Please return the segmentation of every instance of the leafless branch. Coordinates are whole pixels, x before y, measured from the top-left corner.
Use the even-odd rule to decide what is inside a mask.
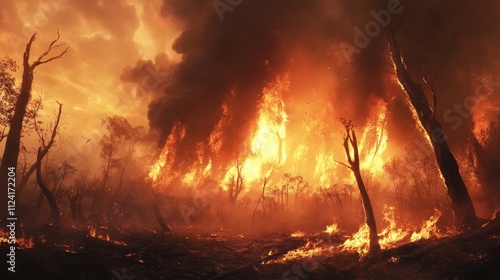
[[[28,42],[26,46],[26,49],[23,56],[23,65],[25,69],[29,68],[29,62],[30,52],[32,44],[36,39],[37,32],[33,33]]]
[[[57,43],[60,38],[60,34],[58,29],[57,34],[57,38],[50,43],[49,46],[46,51],[41,54],[35,62],[34,61],[31,67],[34,68],[39,65],[47,63],[59,58],[60,58],[68,51],[69,47],[66,47],[60,54],[44,60],[43,59],[50,54],[50,52],[61,47],[65,46],[65,43]]]
[[[352,169],[351,166],[348,165],[342,162],[335,160],[335,162],[350,169]]]

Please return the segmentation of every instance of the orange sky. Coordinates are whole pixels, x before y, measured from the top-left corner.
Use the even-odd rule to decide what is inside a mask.
[[[42,94],[45,108],[41,115],[50,116],[57,107],[56,100],[62,103],[66,122],[63,134],[74,150],[87,153],[82,147],[82,141],[92,140],[96,146],[101,134],[101,119],[116,114],[124,116],[133,124],[147,126],[147,96],[137,96],[135,85],[123,83],[119,78],[126,66],[134,65],[138,59],[152,60],[159,53],[164,52],[173,60],[179,59],[170,47],[177,34],[175,24],[160,16],[161,1],[117,0],[85,0],[62,0],[26,1],[2,1],[0,8],[0,55],[12,58],[20,65],[22,64],[22,53],[29,36],[35,31],[39,33],[32,49],[32,60],[45,50],[49,42],[55,38],[58,28],[61,35],[61,41],[65,42],[70,48],[63,58],[41,66],[36,70],[33,89],[33,94]],[[20,84],[21,68],[16,75]]]

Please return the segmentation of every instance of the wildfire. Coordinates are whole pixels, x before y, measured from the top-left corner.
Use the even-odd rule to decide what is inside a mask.
[[[434,237],[440,237],[444,235],[440,233],[440,232],[436,225],[438,221],[442,214],[442,212],[436,209],[435,210],[435,214],[426,221],[425,222],[421,228],[419,232],[413,232],[410,239],[413,242],[422,239],[428,239]]]
[[[379,243],[382,249],[386,249],[393,248],[405,242],[414,242],[419,240],[445,236],[438,230],[436,224],[442,214],[439,210],[435,210],[435,214],[425,221],[418,231],[412,231],[404,228],[397,223],[394,214],[394,207],[384,206],[384,222],[385,226],[382,231],[378,234],[379,239]],[[323,240],[313,242],[308,240],[307,244],[299,248],[289,252],[274,262],[283,262],[306,258],[331,255],[335,252],[343,251],[356,252],[361,255],[366,255],[369,251],[369,227],[364,223],[359,230],[341,244],[337,245],[332,242],[327,242]],[[335,223],[326,227],[325,233],[332,234],[340,231]]]
[[[374,116],[367,126],[365,128],[359,146],[360,152],[362,156],[361,169],[369,170],[373,174],[382,172],[385,162],[382,155],[387,148],[388,135],[385,127],[387,110],[385,105],[382,101],[378,101],[374,108]]]
[[[96,229],[92,226],[89,227],[88,237],[90,237],[95,238],[96,236]]]
[[[16,247],[20,249],[27,249],[32,248],[34,247],[34,243],[33,238],[27,238],[22,237],[14,239]],[[5,244],[3,243],[7,244],[14,245],[9,243],[9,232],[5,231],[0,231],[0,245]]]
[[[414,242],[423,239],[428,239],[432,237],[439,237],[443,236],[439,231],[436,224],[441,215],[440,211],[436,209],[434,215],[424,222],[419,232],[412,232],[410,236],[410,230],[406,230],[397,224],[394,215],[394,207],[390,207],[384,206],[384,220],[388,225],[378,234],[380,246],[383,249],[387,249],[392,248],[404,242],[408,241],[406,237],[411,236],[409,241]],[[365,223],[352,237],[345,241],[342,246],[342,250],[349,251],[356,251],[361,255],[367,254],[369,250],[369,228]]]
[[[336,223],[333,224],[328,226],[327,226],[326,230],[323,232],[330,234],[330,235],[334,233],[337,233],[338,231],[338,227]]]
[[[175,150],[174,148],[176,144],[184,138],[185,134],[185,127],[179,123],[176,123],[172,129],[171,133],[167,139],[166,143],[159,156],[156,162],[151,166],[149,174],[149,178],[151,178],[155,183],[161,174],[163,170],[168,169],[164,167],[170,163],[170,165],[175,157]]]
[[[95,227],[91,226],[88,227],[88,232],[87,236],[89,237],[98,239],[113,243],[113,244],[120,245],[127,245],[126,243],[118,241],[112,240],[111,239],[108,233],[103,234],[105,233],[102,232],[108,228],[106,227],[101,227],[99,228],[100,232],[98,233],[97,229]]]
[[[307,258],[330,255],[335,250],[335,246],[331,244],[326,244],[321,241],[316,242],[308,241],[304,246],[288,252],[280,258],[276,260],[268,262],[271,263],[276,263]]]
[[[264,90],[263,98],[261,103],[257,125],[258,128],[251,141],[251,149],[253,154],[258,156],[262,161],[278,164],[280,164],[286,161],[285,145],[287,116],[283,99],[283,92],[287,91],[289,86],[289,81],[287,77],[284,77],[276,82],[273,86]]]
[[[298,231],[293,233],[289,236],[298,238],[300,237],[304,237],[305,235],[305,233],[301,231]]]
[[[388,225],[378,234],[379,238],[379,244],[382,249],[386,249],[391,248],[401,243],[408,234],[408,231],[398,227],[394,217],[394,207],[390,207],[384,206],[384,222]],[[368,253],[369,249],[369,228],[367,224],[363,224],[358,231],[350,238],[346,240],[342,246],[342,250],[347,251],[357,251],[360,255],[364,255]]]
[[[487,75],[480,75],[476,82],[474,96],[468,96],[467,101],[473,100],[474,104],[467,104],[471,110],[473,125],[473,134],[483,146],[488,140],[490,126],[493,119],[500,114],[500,100],[495,94],[495,89],[493,86],[494,82],[491,81],[492,77]]]

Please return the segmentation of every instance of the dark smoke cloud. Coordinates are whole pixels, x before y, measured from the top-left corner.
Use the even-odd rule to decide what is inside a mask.
[[[402,139],[406,136],[405,127],[414,123],[402,100],[404,96],[387,78],[392,69],[384,32],[375,38],[349,63],[341,56],[332,54],[331,48],[343,42],[352,43],[355,27],[364,28],[367,22],[373,20],[370,11],[384,8],[386,1],[369,1],[328,0],[318,1],[292,0],[245,0],[232,11],[224,13],[224,21],[220,20],[213,6],[213,1],[183,0],[165,0],[162,7],[163,17],[177,20],[184,30],[173,45],[174,50],[182,55],[182,61],[171,68],[167,84],[150,104],[148,116],[151,128],[159,131],[161,135],[160,144],[164,142],[176,121],[186,124],[186,138],[179,150],[191,152],[197,142],[205,142],[221,116],[221,106],[227,95],[234,89],[236,96],[235,112],[225,136],[234,140],[233,145],[227,144],[227,154],[234,153],[249,127],[249,121],[255,117],[262,88],[293,65],[297,50],[304,52],[316,69],[324,69],[322,78],[328,79],[328,75],[340,82],[331,90],[333,106],[339,113],[362,124],[370,112],[373,97],[397,104],[389,106],[392,119],[393,137]],[[500,46],[498,33],[500,4],[492,0],[475,3],[424,0],[420,1],[400,1],[405,9],[392,21],[404,53],[407,57],[407,64],[417,82],[422,81],[422,51],[427,54],[429,65],[428,70],[431,76],[437,73],[436,87],[439,97],[438,116],[455,102],[461,102],[470,92],[470,73],[476,69],[486,69],[492,73],[499,68],[496,55]],[[308,76],[307,71],[314,69],[304,69],[304,77]],[[140,68],[142,64],[138,63],[135,68]]]
[[[165,1],[162,11],[166,17],[176,17],[186,27],[173,46],[174,50],[182,54],[183,58],[172,75],[171,84],[164,91],[164,95],[150,103],[149,114],[151,128],[160,130],[163,142],[175,122],[179,121],[186,125],[186,145],[206,141],[221,116],[221,105],[232,89],[236,95],[235,113],[227,131],[236,144],[245,133],[249,120],[255,117],[261,90],[278,75],[283,73],[291,62],[293,46],[305,42],[308,38],[316,42],[323,42],[326,26],[320,26],[321,22],[317,18],[322,18],[321,3],[308,1],[245,1],[231,12],[225,13],[225,20],[221,21],[214,8],[212,1]],[[309,46],[310,51],[321,46]]]

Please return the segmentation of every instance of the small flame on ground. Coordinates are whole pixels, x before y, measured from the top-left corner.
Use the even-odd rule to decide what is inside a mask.
[[[305,235],[305,233],[300,231],[298,231],[293,233],[289,236],[297,238],[298,237],[304,237]]]
[[[406,230],[399,226],[398,226],[394,217],[394,207],[390,207],[384,206],[384,220],[388,225],[378,234],[380,247],[383,249],[393,248],[402,243],[408,241],[405,237],[411,236],[409,241],[414,242],[421,239],[428,239],[434,237],[439,237],[443,236],[439,231],[436,224],[442,213],[436,209],[434,215],[424,222],[419,232],[413,232],[410,234],[411,230]],[[352,237],[345,241],[342,246],[342,250],[347,251],[356,251],[361,255],[366,255],[369,251],[369,228],[365,223]]]
[[[334,224],[330,225],[327,226],[325,231],[323,232],[330,234],[330,235],[334,233],[337,233],[338,231],[338,226],[335,222]]]
[[[21,238],[16,238],[14,239],[16,247],[20,249],[27,249],[32,248],[34,247],[34,243],[33,238],[29,238],[19,237]],[[0,231],[0,245],[4,243],[6,244],[15,245],[9,243],[9,232],[7,231]]]
[[[444,236],[440,232],[436,225],[442,213],[439,210],[435,209],[435,214],[426,221],[424,223],[422,227],[419,232],[413,232],[410,239],[413,242],[422,239],[428,239],[434,237],[440,237]]]

